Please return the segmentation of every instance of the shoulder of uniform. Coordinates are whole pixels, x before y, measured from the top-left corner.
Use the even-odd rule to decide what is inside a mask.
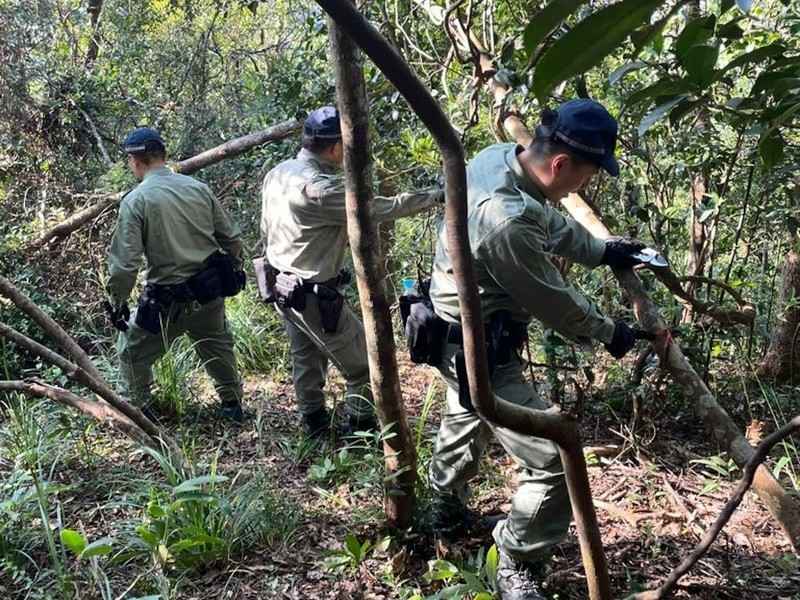
[[[342,174],[328,174],[317,171],[312,173],[304,187],[305,194],[310,198],[323,198],[335,194],[344,192],[344,179]]]

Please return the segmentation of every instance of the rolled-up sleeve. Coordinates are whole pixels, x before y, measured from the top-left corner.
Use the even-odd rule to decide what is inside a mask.
[[[109,274],[108,291],[114,303],[119,305],[127,301],[135,285],[137,276],[142,264],[142,256],[144,251],[143,228],[143,217],[136,209],[134,204],[136,196],[130,195],[121,202],[117,225],[111,241],[108,253],[108,270]]]
[[[545,325],[574,340],[598,339],[610,343],[614,327],[613,321],[601,315],[589,301],[565,281],[550,260],[550,252],[553,247],[541,226],[532,220],[520,217],[500,228],[483,242],[479,250],[481,262],[485,265],[493,279],[526,311]],[[564,255],[576,258],[593,258],[592,250],[584,249],[577,253]],[[564,230],[560,241],[567,249],[577,247],[566,243],[570,234]]]

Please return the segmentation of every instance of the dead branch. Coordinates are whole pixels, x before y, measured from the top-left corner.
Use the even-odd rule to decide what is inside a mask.
[[[284,139],[300,130],[302,124],[295,119],[285,121],[261,131],[231,140],[188,159],[175,163],[173,168],[177,173],[191,174],[201,169],[226,159],[235,157],[247,151],[270,142]],[[115,208],[124,197],[124,193],[114,193],[101,196],[98,202],[74,213],[61,222],[46,231],[25,246],[22,252],[28,254],[37,251],[51,242],[61,240],[107,210]]]
[[[694,549],[670,574],[661,586],[654,590],[638,593],[630,597],[631,600],[660,600],[667,597],[677,584],[681,577],[687,573],[707,551],[729,520],[742,501],[746,492],[752,485],[758,469],[763,469],[762,464],[767,457],[773,446],[790,435],[800,432],[800,416],[797,416],[768,437],[757,446],[744,468],[742,478],[733,494],[720,513],[714,523]]]
[[[147,446],[153,447],[153,440],[137,425],[125,416],[121,414],[110,405],[81,397],[65,389],[36,380],[21,381],[17,380],[2,380],[0,384],[0,393],[19,392],[33,397],[46,398],[68,407],[73,408],[103,423],[109,424],[137,442]]]

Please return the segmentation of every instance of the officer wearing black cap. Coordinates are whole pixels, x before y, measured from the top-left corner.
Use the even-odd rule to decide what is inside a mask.
[[[236,364],[232,336],[226,321],[223,295],[228,295],[220,277],[228,272],[224,268],[240,264],[242,247],[239,227],[234,224],[207,185],[191,177],[175,173],[166,166],[165,144],[157,130],[145,127],[134,129],[123,142],[130,169],[141,183],[122,199],[117,225],[108,252],[108,290],[111,297],[110,314],[112,322],[120,331],[117,342],[123,386],[132,401],[151,412],[152,366],[178,336],[187,334],[211,378],[222,401],[221,415],[239,422],[242,418],[242,385]],[[142,256],[146,259],[145,287],[137,309],[131,314],[126,307],[142,264]]]
[[[508,144],[493,145],[480,152],[467,166],[469,236],[482,311],[494,351],[491,375],[492,393],[508,402],[539,409],[548,408],[532,386],[525,382],[519,350],[527,337],[528,323],[533,319],[575,341],[601,340],[612,355],[620,359],[634,346],[634,336],[627,324],[609,319],[564,280],[550,258],[557,254],[588,266],[632,266],[640,262],[633,256],[643,245],[623,238],[606,242],[591,235],[584,227],[549,206],[568,194],[583,188],[600,168],[617,177],[619,168],[614,155],[618,124],[603,106],[591,100],[572,100],[544,113],[529,148]],[[447,384],[447,407],[441,423],[428,476],[434,495],[433,526],[445,535],[466,526],[467,482],[476,475],[483,450],[493,433],[522,468],[509,515],[497,524],[492,534],[499,550],[498,587],[503,600],[543,600],[539,587],[539,566],[565,534],[572,514],[557,446],[549,440],[524,436],[483,422],[470,405],[460,337],[460,312],[445,224],[441,224],[431,283],[431,295],[436,313],[450,324],[444,357],[438,368]]]
[[[348,244],[345,187],[341,170],[343,151],[338,110],[331,106],[325,106],[310,113],[305,121],[301,149],[296,158],[280,163],[266,175],[262,188],[261,232],[267,260],[276,274],[277,309],[283,318],[290,341],[296,399],[308,435],[320,436],[329,428],[330,420],[323,391],[329,361],[337,367],[346,380],[348,420],[346,428],[354,430],[375,427],[375,422],[363,326],[356,314],[341,298],[339,290],[344,282],[340,276]],[[417,213],[443,201],[443,191],[436,189],[387,197],[375,196],[370,208],[375,221],[392,220]]]

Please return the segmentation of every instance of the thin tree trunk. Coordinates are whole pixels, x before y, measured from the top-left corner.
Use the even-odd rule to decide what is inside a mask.
[[[98,55],[99,51],[99,34],[100,20],[103,4],[103,0],[88,0],[88,4],[87,11],[90,16],[92,30],[85,62],[85,66],[87,70],[91,70]]]
[[[790,243],[790,249],[786,256],[782,270],[782,283],[779,303],[784,309],[775,326],[767,352],[758,369],[758,375],[779,381],[794,381],[800,373],[800,351],[798,351],[798,337],[800,337],[800,306],[797,301],[800,296],[800,255],[797,248],[797,241],[793,239]]]
[[[379,418],[383,428],[392,425],[393,436],[383,441],[387,474],[384,495],[384,507],[387,520],[393,528],[407,528],[411,522],[415,501],[416,467],[416,451],[404,409],[397,365],[391,317],[385,291],[385,271],[376,224],[372,218],[370,207],[373,199],[372,182],[372,168],[368,135],[369,123],[368,104],[360,54],[356,46],[333,20],[329,20],[329,36],[331,57],[336,75],[337,100],[341,115],[344,150],[344,165],[349,238],[357,279],[367,345],[371,384]]]
[[[611,598],[610,584],[578,431],[575,421],[554,409],[543,411],[531,409],[507,402],[493,395],[490,390],[483,323],[467,233],[466,206],[466,176],[463,149],[457,135],[440,107],[397,52],[347,0],[316,0],[332,18],[369,56],[403,96],[431,133],[442,151],[446,186],[446,202],[445,213],[448,241],[458,293],[470,393],[478,413],[486,421],[523,434],[551,439],[559,445],[576,522],[590,600],[607,600]]]

